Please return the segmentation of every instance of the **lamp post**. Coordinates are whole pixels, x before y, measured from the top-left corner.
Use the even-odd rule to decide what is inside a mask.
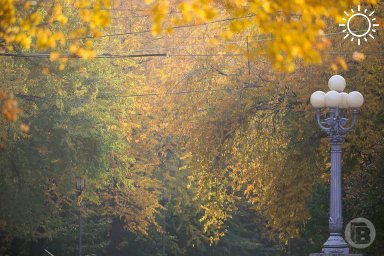
[[[322,253],[326,254],[349,255],[349,248],[342,236],[343,219],[342,218],[342,186],[341,163],[342,144],[346,133],[354,128],[358,112],[358,108],[362,106],[364,99],[361,93],[354,91],[348,94],[343,91],[346,85],[345,79],[339,75],[334,75],[329,79],[328,84],[330,90],[326,93],[319,91],[314,92],[311,96],[310,101],[312,106],[316,108],[316,117],[317,123],[322,131],[328,135],[331,146],[331,169],[330,192],[330,209],[329,228],[330,236],[323,246]],[[321,115],[323,107],[328,107],[328,116],[322,119]],[[347,116],[348,108],[351,108],[351,123],[347,126],[348,121]]]
[[[78,255],[81,256],[82,254],[82,226],[81,209],[81,200],[79,203],[79,242],[79,246]],[[85,179],[82,177],[76,177],[76,188],[79,196],[81,195],[85,188]]]

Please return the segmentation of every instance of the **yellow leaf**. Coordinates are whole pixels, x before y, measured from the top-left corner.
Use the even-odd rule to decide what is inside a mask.
[[[365,54],[360,52],[355,51],[353,54],[353,59],[356,61],[360,62],[364,60],[365,60]]]
[[[217,43],[219,43],[217,39],[213,38],[211,38],[207,41],[212,45],[215,46],[219,44]]]
[[[81,9],[79,12],[80,18],[81,18],[83,22],[89,22],[91,19],[91,11],[88,9]]]
[[[340,65],[344,70],[348,70],[348,66],[347,63],[346,63],[344,58],[340,57],[336,60],[338,60],[338,62]]]
[[[175,30],[171,27],[168,27],[166,30],[166,33],[171,33]]]
[[[206,9],[204,13],[205,13],[205,19],[208,20],[212,20],[216,17],[217,13],[217,11],[213,9],[209,8],[211,9]]]
[[[43,67],[42,69],[42,73],[45,75],[49,75],[50,72],[49,71],[48,67]]]
[[[331,68],[335,73],[336,71],[337,73],[338,69],[337,65],[333,64],[332,63]]]
[[[152,34],[154,35],[158,35],[160,34],[162,30],[160,25],[158,24],[153,24],[152,28],[151,31],[152,29]]]
[[[27,10],[31,9],[30,8],[30,1],[27,1],[24,5],[24,9]]]
[[[29,126],[23,123],[21,123],[20,126],[20,130],[24,133],[29,133],[30,129]]]
[[[192,9],[192,5],[190,3],[186,3],[184,2],[180,4],[179,7],[180,11],[184,13],[190,12]]]
[[[50,55],[50,61],[54,61],[60,58],[60,53],[56,52],[51,52]]]
[[[262,6],[264,10],[268,13],[271,12],[271,5],[269,1],[263,1]]]

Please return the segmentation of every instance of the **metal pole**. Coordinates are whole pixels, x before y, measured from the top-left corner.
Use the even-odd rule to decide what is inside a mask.
[[[163,256],[166,256],[165,246],[165,242],[166,228],[166,219],[164,214],[163,227],[163,234],[162,253]]]
[[[342,228],[343,224],[342,211],[342,186],[341,163],[341,155],[342,151],[341,146],[342,142],[342,138],[335,138],[333,135],[331,138],[331,170],[330,193],[330,211],[329,226],[330,236],[323,246],[323,253],[331,253],[348,254],[349,250],[348,246],[342,236]]]
[[[341,178],[341,155],[342,151],[341,147],[341,143],[335,142],[331,142],[331,176],[330,211],[330,219],[329,228],[331,233],[341,234],[342,230],[343,221],[342,216],[342,209]]]
[[[79,251],[79,256],[83,255],[82,254],[82,225],[81,210],[81,203],[80,201],[79,208],[79,248],[78,253]]]
[[[331,147],[331,169],[330,192],[330,211],[329,226],[330,236],[323,246],[322,252],[326,254],[332,254],[349,255],[349,248],[342,236],[343,219],[342,218],[342,186],[341,163],[342,150],[341,146],[343,142],[345,133],[351,130],[355,124],[357,113],[357,109],[352,109],[352,121],[350,127],[345,127],[347,120],[339,108],[329,108],[329,117],[324,120],[321,120],[321,109],[317,109],[316,118],[318,124],[323,132],[324,132],[329,136]]]

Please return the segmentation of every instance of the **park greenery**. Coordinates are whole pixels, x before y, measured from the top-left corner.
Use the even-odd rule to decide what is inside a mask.
[[[234,1],[194,0],[115,1],[111,0],[62,0],[50,1],[0,0],[0,234],[0,255],[50,255],[74,255],[78,253],[79,208],[82,216],[82,255],[307,255],[312,252],[319,252],[328,235],[330,158],[328,140],[316,125],[308,97],[316,90],[327,91],[327,80],[334,74],[342,74],[347,82],[347,91],[359,90],[365,97],[356,128],[346,136],[343,146],[343,199],[344,223],[356,217],[368,218],[375,226],[377,235],[374,243],[366,249],[352,251],[384,255],[384,64],[383,32],[384,4],[373,0],[362,2],[353,0],[333,1],[296,0]],[[373,38],[360,45],[345,39],[338,25],[345,11],[359,5],[373,11],[379,26]],[[82,193],[76,190],[76,177],[85,178],[86,186]],[[358,29],[364,27],[364,19],[352,23]]]

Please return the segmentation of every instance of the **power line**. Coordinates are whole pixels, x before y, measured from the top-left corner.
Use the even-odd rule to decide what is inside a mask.
[[[113,20],[114,19],[123,19],[140,18],[152,18],[152,15],[151,14],[148,14],[144,15],[137,15],[123,16],[119,16],[109,17]],[[176,14],[181,14],[181,12],[170,12],[169,15]]]
[[[215,20],[210,22],[206,22],[201,24],[196,24],[184,25],[169,27],[172,29],[178,29],[182,28],[195,27],[208,25],[218,23],[236,20],[242,19],[251,18],[256,16],[256,14],[251,14],[249,15],[240,17],[230,18]],[[149,29],[145,30],[137,31],[131,32],[133,31],[119,33],[100,35],[102,36],[88,36],[69,39],[67,41],[75,40],[90,39],[94,39],[107,37],[111,37],[129,35],[135,35],[140,34],[149,33],[152,31]],[[322,36],[338,34],[346,33],[344,32],[334,32],[332,33],[325,34]],[[379,30],[383,30],[381,29],[376,29]],[[117,18],[119,17],[115,17],[115,19]],[[359,31],[355,31],[353,32],[357,32]]]
[[[206,54],[202,53],[204,54],[167,54],[167,57],[185,57],[189,56],[194,57],[209,57],[213,56],[222,57],[231,57],[246,56],[243,54]]]
[[[191,90],[160,93],[148,93],[138,94],[116,95],[100,95],[96,96],[96,99],[104,99],[104,100],[120,98],[141,97],[163,96],[176,95],[181,95],[201,93],[210,92],[229,91],[228,92],[234,91],[238,91],[248,89],[252,89],[259,88],[262,86],[254,85],[243,86],[245,87],[235,88],[229,88],[209,89]],[[20,93],[16,93],[15,96],[21,99],[33,101],[40,100],[59,99],[63,99],[68,98],[70,97],[42,97],[34,95],[28,95]]]
[[[207,54],[203,53],[199,54],[176,54],[164,53],[142,54],[118,54],[114,55],[109,53],[105,53],[100,55],[97,55],[93,58],[100,59],[108,59],[131,58],[155,57],[189,57],[187,56],[194,57],[213,57],[211,56],[220,57],[235,57],[246,56],[243,54],[213,54],[211,53]],[[32,54],[24,53],[0,53],[0,57],[6,57],[29,58],[49,58],[50,54],[48,53],[30,53]],[[329,51],[323,53],[336,54],[334,55],[341,54],[350,54],[356,51]],[[82,59],[81,57],[73,55],[61,55],[60,59],[61,58],[67,58]],[[369,52],[363,53],[366,55],[371,55],[384,53],[384,51],[377,51],[375,52]]]
[[[185,57],[189,56],[196,57],[208,57],[212,56],[223,57],[230,57],[243,56],[247,56],[243,54],[167,54],[167,57]],[[322,52],[324,53],[328,53],[333,55],[344,54],[350,54],[356,52],[354,51],[329,51],[327,52]],[[379,51],[375,52],[369,52],[363,53],[366,55],[373,55],[381,53],[384,53],[384,51]]]
[[[162,47],[144,48],[133,51],[136,52],[140,52],[156,50],[175,49],[186,48],[190,47],[203,46],[208,45],[205,43],[201,43],[203,44],[190,44],[186,45],[168,46]],[[255,42],[271,41],[274,39],[271,37],[267,38],[259,37],[259,38],[252,40],[247,41],[250,43]],[[246,37],[242,38],[237,38],[237,41],[225,41],[222,43],[218,43],[218,45],[222,45],[233,44],[240,41],[240,39],[246,40]],[[345,32],[330,32],[332,33],[327,33],[320,36],[333,36],[343,34],[345,34]],[[362,32],[363,30],[359,31],[352,31],[356,33],[358,32]],[[376,29],[376,31],[379,31],[384,29]]]
[[[230,88],[210,89],[193,90],[183,91],[170,92],[160,93],[151,93],[139,94],[119,95],[112,95],[114,96],[102,95],[98,96],[95,98],[106,99],[121,98],[134,97],[138,97],[157,96],[178,95],[187,94],[191,94],[207,92],[229,91],[236,91],[248,89],[260,88],[262,86],[252,85],[248,85],[250,86],[246,86],[238,88]]]
[[[107,53],[103,53],[105,54],[97,55],[93,58],[105,58],[109,59],[120,58],[133,58],[152,57],[166,57],[167,55],[166,53],[162,53],[142,54],[115,54],[115,55]],[[50,53],[0,53],[0,56],[9,57],[32,58],[48,58],[50,57]],[[69,58],[82,59],[81,57],[74,55],[63,54],[59,57],[62,58]]]
[[[135,50],[133,53],[148,51],[158,50],[163,49],[161,50],[168,49],[175,49],[186,48],[190,47],[203,46],[207,45],[207,43],[201,43],[197,44],[195,43],[193,44],[183,45],[171,46],[159,47],[147,48],[143,48]],[[248,42],[250,43],[255,42],[270,41],[274,39],[271,37],[267,38],[263,38],[261,37],[254,40],[249,40]],[[322,36],[332,36],[346,33],[344,32],[332,32],[321,35]],[[225,45],[232,44],[235,42],[231,41],[225,41],[221,43],[216,44],[219,45]],[[240,40],[242,39],[246,40],[246,37],[243,38],[240,37],[235,39]],[[379,31],[384,29],[378,29],[375,31]],[[362,32],[360,31],[352,31],[355,32]],[[181,38],[183,37],[179,37],[177,38]]]
[[[109,18],[112,20],[125,19],[140,18],[149,18],[152,16],[146,15],[134,15],[130,16],[126,16],[114,17]]]
[[[131,32],[127,32],[111,34],[102,35],[97,37],[89,36],[84,37],[80,38],[75,38],[69,39],[66,41],[85,39],[94,39],[106,37],[111,37],[127,35],[131,35],[147,33],[151,32],[151,30],[143,30],[141,31]],[[236,20],[241,19],[250,18],[255,16],[253,13],[252,15],[234,18],[229,18],[220,20],[216,20],[214,21],[201,24],[185,25],[178,26],[172,27],[172,28],[176,29],[181,28],[201,26],[208,25],[214,23]],[[206,45],[204,44],[193,44],[189,45],[181,45],[170,47],[163,47],[147,48],[135,50],[134,53],[137,52],[149,51],[153,50],[164,49],[176,49],[197,46],[202,45]],[[271,37],[267,38],[262,38],[254,40],[250,40],[249,42],[255,42],[268,41],[275,40]],[[341,34],[345,34],[345,32],[331,32],[318,36],[332,36]],[[232,42],[228,41],[230,42],[220,43],[220,45],[229,44]],[[352,31],[355,32],[361,32],[366,30],[358,30],[356,31]],[[384,29],[382,29],[376,29],[376,31],[380,31]],[[178,37],[181,38],[183,37]],[[140,57],[142,56],[137,56]]]
[[[191,47],[207,45],[207,41],[206,43],[202,43],[196,44],[197,43],[185,45],[169,46],[163,47],[143,48],[133,51],[135,52],[139,52],[156,50],[163,49],[175,49]],[[258,42],[275,40],[272,37],[264,38],[260,36],[256,39],[247,41],[250,43],[253,42]],[[319,36],[332,36],[341,34],[345,34],[345,32],[329,32]],[[223,45],[232,44],[235,42],[233,41],[225,41],[221,43],[216,44],[219,45]],[[236,38],[236,40],[240,41],[242,39],[245,41],[247,37],[238,37],[240,38]],[[356,33],[366,31],[364,30],[360,30],[356,31],[352,31]],[[382,29],[376,29],[376,31],[380,31],[384,29]],[[184,37],[176,37],[178,38],[186,38]],[[195,38],[197,37],[193,37],[191,38]],[[171,37],[174,38],[176,38],[175,37]],[[190,38],[192,37],[187,37]]]
[[[135,52],[140,52],[156,50],[163,49],[161,50],[168,49],[175,49],[192,47],[201,46],[207,46],[207,43],[209,44],[209,42],[206,42],[206,43],[194,44],[182,45],[170,46],[162,47],[144,48],[138,49],[133,52],[137,53]],[[217,43],[216,45],[224,45],[233,44],[236,42],[232,41],[225,41],[221,43]],[[258,40],[251,40],[248,42],[255,42]],[[242,38],[238,38],[240,42],[240,39],[244,39]]]
[[[176,49],[197,46],[206,44],[194,44],[190,45],[180,45],[172,47],[163,47],[149,48],[139,49],[133,52],[125,54],[118,54],[104,53],[100,55],[97,55],[93,58],[108,58],[112,59],[117,58],[129,58],[152,57],[173,57],[192,56],[197,57],[220,56],[227,57],[240,56],[244,56],[244,54],[182,54],[158,53],[134,54],[137,52],[149,51],[153,50],[166,49]],[[49,58],[50,53],[0,53],[0,57],[3,56],[13,57],[38,58]],[[250,40],[249,42],[257,42],[275,40],[271,37],[269,38],[262,38],[254,40]],[[81,59],[81,57],[74,55],[65,54],[60,56],[63,58],[74,58]],[[332,35],[345,34],[345,32],[332,32],[330,33],[326,33],[320,36],[327,36]],[[353,53],[353,51],[348,52],[342,52],[330,51],[327,53],[334,54],[338,54]],[[368,54],[383,53],[379,51],[380,52],[365,53]],[[376,31],[380,31],[384,29],[376,29]],[[232,43],[230,42],[220,43],[223,44]],[[353,32],[359,32],[358,30]]]
[[[125,11],[136,12],[140,11],[141,12],[145,12],[149,10],[145,9],[141,9],[125,8],[101,8],[101,10],[114,11]]]
[[[94,39],[107,37],[111,37],[129,35],[133,35],[146,33],[150,33],[152,31],[150,30],[140,30],[142,31],[131,32],[133,31],[128,32],[109,34],[107,34],[95,37],[96,36],[89,36],[74,38],[66,40],[68,41],[76,40],[89,39]],[[244,19],[253,17],[256,15],[250,15],[241,17],[233,18],[228,18],[224,19],[216,20],[209,22],[198,24],[184,25],[170,27],[173,29],[176,29],[192,27],[204,26],[206,25],[235,20]]]

